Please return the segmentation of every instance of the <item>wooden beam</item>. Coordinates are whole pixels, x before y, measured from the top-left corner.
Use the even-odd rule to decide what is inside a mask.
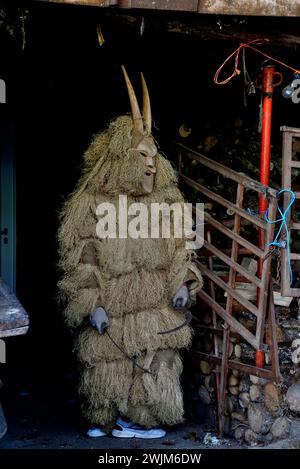
[[[149,11],[149,15],[145,17],[146,25],[145,27],[148,32],[153,34],[162,33],[170,33],[174,34],[194,37],[204,41],[210,40],[215,41],[225,40],[235,43],[244,42],[248,42],[255,39],[263,40],[263,44],[259,47],[265,50],[266,47],[271,46],[289,47],[300,44],[300,33],[299,29],[292,20],[273,18],[266,19],[249,17],[241,22],[237,21],[227,20],[226,17],[218,18],[212,15],[203,16],[201,15],[181,15],[170,11],[168,15],[163,15],[158,12],[154,13]],[[101,25],[107,24],[107,31],[112,26],[122,28],[128,28],[140,35],[141,15],[145,13],[137,10],[135,11],[112,9],[107,8],[102,10],[102,14]]]
[[[9,289],[3,280],[0,277],[0,337],[5,337],[19,335],[24,334],[27,332],[29,325],[29,319],[27,313],[20,303],[16,297]]]
[[[110,26],[127,27],[140,34],[141,16],[145,14],[146,28],[150,33],[155,34],[164,32],[197,37],[202,40],[209,40],[220,41],[227,40],[236,43],[250,41],[263,38],[264,42],[263,46],[267,45],[289,47],[300,44],[300,34],[298,26],[291,18],[271,18],[266,22],[265,14],[258,18],[250,16],[240,21],[223,16],[221,18],[214,15],[203,15],[199,14],[189,15],[179,15],[173,3],[168,1],[169,9],[168,15],[161,14],[164,8],[158,9],[150,6],[152,2],[148,2],[148,7],[144,9],[138,6],[125,8],[121,0],[33,0],[36,2],[81,5],[101,7],[101,25],[106,23],[109,31]],[[182,7],[182,12],[194,11]],[[297,14],[288,16],[300,16],[300,9]],[[294,4],[300,4],[300,0]],[[197,11],[202,14],[205,11]],[[245,2],[240,1],[241,5]],[[222,15],[227,14],[223,11]],[[183,0],[180,5],[184,4]]]
[[[117,1],[119,0],[34,0],[37,1],[47,3],[54,3],[67,4],[76,5],[91,6],[102,7],[102,8],[106,7],[117,6],[119,2]]]
[[[295,17],[300,16],[300,0],[254,0],[231,0],[230,2],[227,0],[168,0],[119,0],[34,0],[39,1],[57,3],[86,5],[90,5],[102,7],[107,7],[115,5],[125,9],[140,9],[194,12],[194,13],[220,15],[264,16],[276,16]]]
[[[229,360],[228,365],[229,369],[235,369],[247,374],[256,376],[271,380],[275,378],[275,376],[272,370],[263,368],[259,368],[252,365],[232,360]],[[221,357],[210,355],[200,351],[192,350],[191,353],[199,356],[210,363],[214,363],[220,365],[221,363]]]
[[[26,334],[29,328],[29,326],[23,326],[25,327],[20,327],[12,329],[0,330],[0,338],[3,338],[15,336],[22,335]]]
[[[7,430],[7,425],[5,417],[2,409],[1,402],[0,403],[0,439],[6,434]]]
[[[243,15],[246,16],[300,16],[300,0],[229,0],[231,1],[225,0],[199,0],[198,13],[213,14]]]

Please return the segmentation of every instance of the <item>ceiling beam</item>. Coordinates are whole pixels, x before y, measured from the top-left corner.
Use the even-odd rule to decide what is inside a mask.
[[[117,6],[126,9],[134,9],[178,11],[194,12],[204,14],[231,15],[254,16],[271,16],[300,17],[300,0],[229,0],[137,0],[34,0],[39,2],[57,3],[79,5],[85,5],[103,7]]]

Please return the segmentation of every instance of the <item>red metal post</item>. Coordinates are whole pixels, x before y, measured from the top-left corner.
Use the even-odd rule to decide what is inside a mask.
[[[261,148],[260,171],[260,182],[265,185],[269,185],[270,154],[271,142],[271,132],[272,110],[272,99],[274,88],[274,81],[275,67],[272,65],[266,65],[263,69],[262,81],[263,103],[262,126]],[[259,200],[259,213],[264,213],[268,208],[268,200],[261,193]],[[264,351],[256,351],[256,366],[262,368],[264,367]],[[265,246],[264,230],[260,229],[259,232],[259,247],[263,250]],[[258,269],[258,275],[260,278],[262,271],[262,260],[259,258]],[[259,300],[259,292],[258,290],[258,302]]]

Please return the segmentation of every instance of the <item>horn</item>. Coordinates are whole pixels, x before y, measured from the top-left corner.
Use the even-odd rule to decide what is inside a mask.
[[[142,86],[143,92],[143,113],[145,128],[146,131],[149,135],[151,132],[152,122],[151,107],[149,94],[148,89],[143,73],[141,73]]]
[[[134,90],[127,73],[125,68],[123,64],[121,67],[123,72],[127,88],[130,101],[132,116],[133,120],[134,128],[135,129],[142,133],[144,133],[143,119],[142,118],[137,99]]]

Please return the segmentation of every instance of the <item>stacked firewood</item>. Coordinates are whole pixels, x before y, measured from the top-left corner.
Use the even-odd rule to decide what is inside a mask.
[[[297,332],[292,342],[284,342],[286,335],[280,339],[279,354],[283,379],[280,384],[252,375],[248,375],[234,369],[229,370],[227,378],[227,389],[225,401],[224,426],[224,434],[233,437],[243,444],[250,445],[265,445],[282,438],[288,437],[290,431],[291,417],[296,418],[300,416],[300,339]],[[206,409],[208,414],[212,415],[212,408],[217,409],[216,388],[216,369],[214,364],[202,357],[195,361],[200,369],[200,379],[196,385],[197,398],[201,406]],[[235,337],[230,337],[230,360],[251,364],[255,364],[255,350],[248,344]],[[196,328],[196,333],[192,348],[196,352],[213,353],[214,344],[212,334]],[[221,356],[222,344],[222,338],[218,337],[219,356]],[[265,353],[266,365],[270,364],[270,357],[268,352]],[[209,324],[209,316],[204,313],[203,317],[204,323]]]
[[[234,437],[241,442],[245,442],[251,445],[269,443],[274,439],[281,438],[287,435],[289,431],[290,422],[284,414],[284,405],[281,390],[276,384],[252,375],[239,375],[233,371],[228,380],[229,392],[226,399],[226,406],[227,413],[230,418],[230,430]]]

